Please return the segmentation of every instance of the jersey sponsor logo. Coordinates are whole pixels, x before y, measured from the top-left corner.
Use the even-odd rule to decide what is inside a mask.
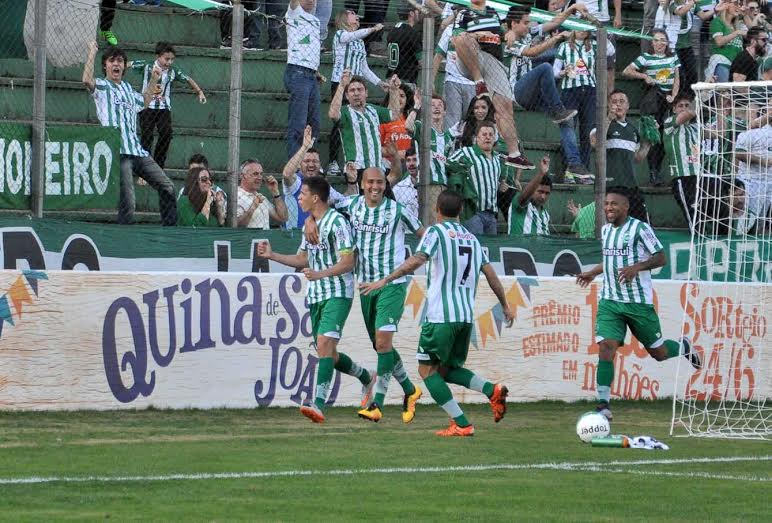
[[[133,101],[134,100],[126,99],[119,93],[114,93],[112,97],[113,99],[113,104],[119,106],[123,106],[129,109],[134,109],[135,105]]]
[[[473,234],[469,233],[458,232],[452,231],[448,231],[448,236],[452,239],[470,240],[475,238]]]
[[[530,58],[525,58],[517,57],[513,59],[514,64],[518,67],[526,65],[530,63]]]
[[[325,241],[317,244],[314,244],[306,243],[306,246],[309,251],[322,251],[329,250],[330,248],[329,244]]]
[[[603,248],[601,253],[605,256],[627,256],[632,255],[632,248],[628,247],[628,248],[621,249]]]
[[[492,44],[497,45],[501,43],[501,39],[499,35],[489,35],[481,36],[478,40],[479,43],[484,44]]]
[[[670,70],[668,69],[662,69],[657,71],[655,77],[656,81],[662,83],[667,82],[670,76]]]
[[[355,220],[353,224],[355,230],[362,232],[378,233],[385,234],[389,232],[390,227],[387,223],[386,225],[368,224]]]

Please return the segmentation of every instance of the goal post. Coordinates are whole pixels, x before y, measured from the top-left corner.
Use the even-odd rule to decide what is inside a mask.
[[[674,190],[682,205],[691,229],[690,261],[688,279],[680,295],[683,311],[682,332],[702,358],[702,368],[695,369],[680,357],[676,371],[671,434],[701,437],[770,439],[772,433],[772,366],[772,326],[769,303],[772,296],[772,133],[772,82],[695,84],[696,142],[690,151],[699,163],[694,176],[675,180]]]

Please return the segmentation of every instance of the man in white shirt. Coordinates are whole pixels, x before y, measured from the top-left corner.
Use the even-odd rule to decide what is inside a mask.
[[[238,199],[237,222],[238,227],[254,228],[266,230],[270,228],[270,220],[283,223],[288,219],[288,211],[280,191],[278,181],[272,176],[267,177],[266,183],[272,195],[273,203],[259,192],[263,179],[263,168],[258,159],[248,159],[241,164],[240,183],[238,190]]]
[[[315,0],[290,0],[285,17],[287,34],[287,65],[284,76],[285,87],[290,96],[288,115],[287,146],[287,159],[291,158],[301,146],[306,125],[312,126],[314,138],[318,137],[320,125],[320,90],[319,85],[324,79],[319,72],[321,48],[320,31],[320,20],[315,15]]]
[[[750,129],[739,134],[735,144],[735,155],[740,164],[736,176],[744,182],[748,200],[748,209],[758,216],[763,218],[768,215],[772,207],[772,181],[768,175],[772,170],[772,125],[770,125],[770,115],[767,111],[766,124],[760,127]],[[755,120],[755,115],[749,115]]]
[[[406,152],[405,161],[405,165],[408,175],[393,187],[393,191],[396,201],[400,203],[416,218],[419,216],[419,207],[417,186],[418,184],[419,164],[416,149],[412,148]]]

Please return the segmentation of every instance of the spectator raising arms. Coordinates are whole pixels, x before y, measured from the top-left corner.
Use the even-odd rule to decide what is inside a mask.
[[[387,77],[397,75],[401,81],[416,86],[419,68],[419,60],[422,50],[422,39],[415,26],[421,19],[420,11],[414,6],[408,3],[402,3],[398,9],[398,15],[400,20],[389,33],[387,39],[388,66]]]
[[[711,47],[712,54],[705,73],[705,80],[709,82],[714,80],[720,82],[728,82],[730,78],[729,72],[732,62],[743,51],[743,38],[746,32],[745,30],[734,28],[739,14],[739,8],[734,0],[730,0],[719,5],[722,9],[717,14],[710,23],[710,32],[713,43]]]
[[[177,225],[182,226],[207,227],[216,227],[224,225],[226,212],[225,205],[224,193],[220,192],[215,193],[212,189],[212,178],[209,170],[202,167],[195,167],[189,170],[185,182],[185,190],[178,200],[178,214]]]
[[[680,61],[670,51],[667,33],[661,29],[655,29],[652,34],[653,54],[644,53],[628,66],[623,73],[626,77],[640,79],[647,83],[647,89],[640,103],[641,114],[654,117],[661,129],[671,105],[678,94],[680,85],[679,74]],[[664,147],[660,144],[654,144],[648,154],[649,180],[652,185],[662,185],[660,174],[661,165],[664,157]]]
[[[154,94],[148,107],[141,111],[139,117],[141,133],[141,142],[144,149],[150,152],[152,148],[155,130],[158,129],[158,138],[152,155],[159,167],[164,168],[172,136],[171,93],[171,85],[174,81],[185,82],[194,90],[201,104],[205,104],[207,100],[203,91],[194,80],[174,65],[176,54],[174,47],[169,42],[157,42],[155,49],[156,61],[137,60],[129,63],[130,69],[142,71],[143,77],[143,91],[147,89],[154,69],[160,70],[160,81],[156,84]]]
[[[114,127],[119,129],[121,138],[120,157],[120,196],[118,214],[118,223],[127,224],[132,223],[136,204],[133,176],[136,175],[143,179],[158,192],[162,225],[175,225],[177,221],[176,203],[173,183],[142,146],[136,129],[137,113],[149,104],[156,91],[161,72],[154,69],[148,85],[141,96],[123,78],[128,59],[124,51],[117,47],[111,46],[102,55],[102,68],[105,78],[94,79],[94,64],[98,48],[96,42],[89,43],[87,58],[82,76],[82,82],[95,101],[97,116],[101,125],[105,127]]]
[[[384,90],[388,90],[388,84],[380,79],[370,68],[367,62],[367,53],[363,39],[383,29],[383,25],[379,24],[360,30],[360,18],[354,10],[345,10],[338,13],[335,18],[336,30],[333,40],[333,67],[331,77],[331,97],[335,95],[344,70],[350,71],[353,76],[362,77],[375,86],[379,86]],[[339,121],[335,121],[330,134],[329,157],[330,164],[328,170],[332,174],[340,174],[338,159],[340,148],[340,134]],[[345,99],[341,102],[345,105],[347,101]]]
[[[680,74],[682,87],[686,90],[691,91],[691,85],[697,81],[696,62],[695,54],[691,44],[691,31],[695,17],[693,13],[698,9],[694,0],[660,0],[660,4],[656,14],[655,28],[664,29],[668,37],[669,49],[677,54],[681,65]]]
[[[396,118],[389,122],[381,123],[380,127],[381,141],[381,145],[384,146],[390,142],[395,143],[399,152],[401,158],[404,159],[406,151],[412,147],[412,136],[406,129],[406,120],[409,114],[414,112],[414,93],[412,89],[405,84],[400,82],[394,95],[387,94],[382,105],[386,107],[396,106],[397,113],[392,115]],[[395,104],[391,103],[391,96],[396,96],[397,100]]]
[[[257,159],[248,159],[241,164],[240,181],[238,192],[237,226],[269,230],[271,220],[283,225],[288,219],[287,208],[279,188],[279,183],[273,176],[269,176],[266,181],[272,197],[273,203],[259,192],[263,182],[263,167]]]

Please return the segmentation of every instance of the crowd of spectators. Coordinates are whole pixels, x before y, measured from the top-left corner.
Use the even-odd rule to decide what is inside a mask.
[[[471,0],[469,7],[433,1],[401,0],[396,10],[400,22],[387,31],[384,26],[389,0],[349,1],[335,14],[331,0],[245,0],[244,49],[286,49],[285,88],[290,97],[287,121],[287,163],[280,179],[264,178],[272,198],[262,195],[263,166],[254,158],[241,166],[237,224],[246,227],[302,227],[304,217],[294,198],[303,177],[344,174],[348,193],[358,192],[363,170],[374,166],[386,171],[390,194],[417,212],[421,93],[417,86],[421,48],[421,20],[430,13],[436,16],[436,43],[433,72],[443,90],[431,98],[431,184],[453,187],[465,195],[467,227],[476,234],[496,234],[499,215],[504,217],[512,234],[549,234],[551,229],[546,206],[553,182],[594,183],[591,156],[599,127],[606,130],[609,182],[633,189],[640,204],[637,214],[646,219],[646,209],[636,181],[634,163],[647,160],[650,185],[662,185],[666,179],[692,176],[700,169],[692,85],[698,80],[710,82],[752,81],[772,78],[772,56],[766,0],[645,0],[640,57],[616,66],[618,41],[610,34],[607,46],[609,113],[605,122],[596,122],[596,72],[597,44],[594,31],[560,28],[570,16],[590,24],[621,28],[624,24],[621,0],[613,0],[613,17],[607,0],[536,0],[535,7],[554,16],[549,21],[533,22],[529,6],[513,6],[503,18],[483,0]],[[128,61],[125,54],[107,50],[101,63],[107,79],[95,80],[84,71],[84,83],[94,95],[101,124],[110,125],[109,111],[139,111],[140,132],[134,123],[123,128],[120,223],[129,223],[133,214],[133,175],[159,190],[164,224],[219,226],[225,222],[225,194],[215,188],[209,167],[191,168],[177,202],[169,202],[170,179],[162,172],[172,135],[171,88],[173,80],[187,82],[204,104],[207,98],[196,82],[174,65],[175,51],[169,43],[158,43],[155,62]],[[543,160],[527,185],[521,181],[522,173],[537,168],[523,153],[517,122],[519,110],[543,113],[559,130],[564,171],[551,174],[549,157]],[[767,99],[744,124],[748,136],[737,142],[757,149],[771,137]],[[745,176],[743,189],[755,214],[769,212],[765,181]],[[331,53],[330,106],[326,116],[321,111],[321,87],[328,79],[319,71],[324,53]],[[738,146],[739,176],[759,170],[757,153]],[[641,82],[641,95],[630,108],[631,93],[615,88],[615,69],[624,77]],[[322,165],[317,143],[325,116],[332,121],[326,170]],[[102,4],[101,37],[111,45],[118,41],[110,29],[112,1]],[[125,69],[142,71],[142,96],[122,78]],[[569,210],[589,230],[589,207],[570,202]],[[231,9],[221,13],[223,46],[230,46]],[[386,75],[381,79],[367,59],[379,55],[386,58]],[[638,111],[644,123],[640,127],[626,118],[631,109]],[[261,32],[267,28],[267,43],[261,43]],[[89,54],[92,74],[95,50]],[[327,34],[331,19],[335,29]]]

